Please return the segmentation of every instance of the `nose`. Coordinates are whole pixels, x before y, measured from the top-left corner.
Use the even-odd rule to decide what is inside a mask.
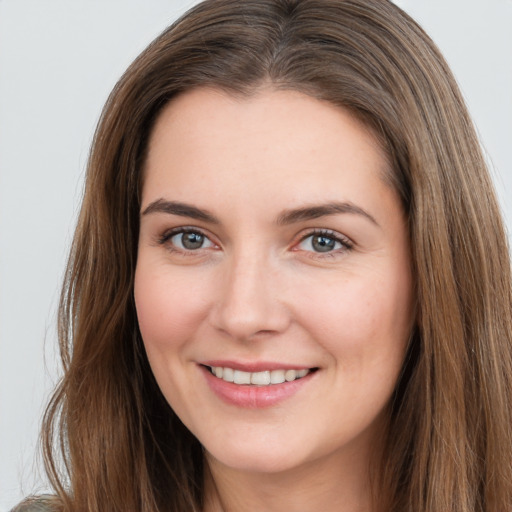
[[[215,328],[232,338],[241,341],[246,341],[262,336],[281,333],[285,331],[290,322],[290,313],[282,298],[283,288],[279,278],[279,271],[263,258],[253,254],[244,256],[234,257],[230,263],[226,265],[223,281],[220,285],[216,303],[213,308],[212,320]]]

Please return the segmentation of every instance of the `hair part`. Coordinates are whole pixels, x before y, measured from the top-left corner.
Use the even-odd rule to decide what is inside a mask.
[[[512,292],[510,262],[503,224],[476,134],[452,74],[432,41],[413,20],[388,0],[243,0],[208,0],[195,7],[163,33],[134,61],[115,87],[103,111],[91,149],[84,196],[61,297],[59,331],[64,377],[45,414],[43,437],[47,471],[59,497],[60,510],[200,511],[203,499],[203,458],[200,444],[182,424],[163,397],[150,370],[138,328],[133,296],[143,169],[151,130],[162,108],[180,93],[199,87],[214,87],[233,95],[248,96],[264,86],[298,91],[351,111],[376,134],[391,162],[390,182],[400,195],[408,218],[415,278],[418,320],[392,403],[383,459],[375,470],[376,496],[383,510],[402,511],[502,512],[512,508]]]

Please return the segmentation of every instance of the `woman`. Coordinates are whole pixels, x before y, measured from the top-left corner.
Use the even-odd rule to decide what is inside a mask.
[[[73,245],[61,304],[60,331],[65,376],[47,411],[44,426],[46,464],[57,496],[42,501],[54,510],[318,510],[503,512],[512,508],[512,376],[512,293],[510,265],[503,225],[475,133],[451,73],[433,43],[409,17],[388,1],[267,0],[245,1],[210,0],[199,5],[157,38],[124,74],[107,103],[95,137],[89,163],[85,195]]]

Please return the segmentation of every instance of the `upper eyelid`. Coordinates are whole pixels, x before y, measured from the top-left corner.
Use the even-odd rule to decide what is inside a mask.
[[[203,229],[196,226],[180,226],[178,227],[170,228],[163,231],[161,235],[157,238],[161,239],[165,238],[167,239],[177,234],[182,233],[186,233],[195,232],[200,234],[211,240],[213,243],[212,236],[208,232]]]
[[[219,244],[213,238],[212,236],[206,233],[203,229],[193,226],[180,226],[165,230],[160,234],[156,236],[156,243],[172,253],[183,256],[194,256],[199,257],[206,250],[219,249]],[[211,246],[207,247],[201,247],[193,250],[180,247],[174,244],[171,240],[175,236],[184,233],[196,233],[201,235],[210,242]]]
[[[307,228],[298,233],[294,238],[290,245],[295,247],[309,237],[317,235],[317,236],[321,235],[332,238],[340,242],[347,248],[352,248],[355,244],[352,239],[345,235],[334,230],[323,228]],[[160,235],[157,238],[160,243],[164,243],[177,234],[191,232],[196,232],[204,236],[214,244],[218,246],[221,245],[216,239],[216,237],[211,234],[206,230],[197,226],[189,225],[179,226],[167,229]]]
[[[348,246],[353,246],[354,244],[351,238],[336,231],[328,229],[322,228],[313,228],[299,236],[299,242],[303,241],[309,237],[313,235],[330,237],[338,241],[339,241]]]
[[[306,257],[315,261],[325,260],[331,258],[336,258],[345,257],[354,250],[355,244],[350,238],[335,231],[323,229],[317,229],[304,234],[291,248],[291,251],[303,253],[305,258]],[[331,238],[342,246],[332,250],[323,252],[299,247],[303,243],[309,238],[314,236],[324,236],[327,238]]]

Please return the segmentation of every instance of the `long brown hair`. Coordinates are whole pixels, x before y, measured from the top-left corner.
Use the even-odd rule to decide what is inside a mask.
[[[160,393],[148,364],[138,328],[133,298],[133,285],[138,236],[141,178],[148,138],[160,110],[180,92],[203,86],[217,87],[232,94],[249,95],[263,84],[302,92],[350,110],[374,130],[394,165],[389,181],[398,190],[408,217],[416,283],[417,321],[399,383],[393,397],[382,465],[376,472],[377,497],[383,510],[426,512],[504,512],[512,509],[512,292],[510,260],[499,210],[475,132],[452,74],[434,44],[415,22],[388,0],[209,0],[202,2],[160,35],[132,64],[116,86],[105,107],[93,142],[87,173],[85,193],[62,292],[59,327],[64,376],[45,414],[43,440],[47,471],[57,493],[57,509],[68,511],[200,511],[203,499],[203,458],[200,444],[181,423]]]

